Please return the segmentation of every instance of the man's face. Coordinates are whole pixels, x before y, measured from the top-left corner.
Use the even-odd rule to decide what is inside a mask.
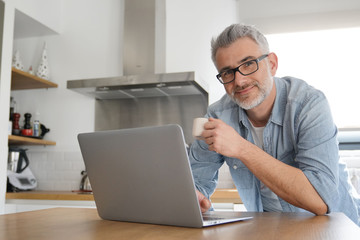
[[[259,69],[254,73],[247,76],[243,76],[238,72],[235,73],[235,80],[232,82],[224,85],[227,94],[243,109],[248,110],[260,105],[264,101],[271,91],[273,84],[272,76],[276,73],[271,68],[268,59],[266,58],[258,63]],[[248,37],[239,39],[228,47],[218,49],[216,55],[216,66],[219,72],[225,70],[234,68],[247,61],[259,58],[260,56],[264,54],[256,43]],[[272,58],[271,53],[268,58]]]

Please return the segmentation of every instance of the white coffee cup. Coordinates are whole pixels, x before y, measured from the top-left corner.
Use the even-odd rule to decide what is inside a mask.
[[[193,125],[192,134],[194,137],[198,139],[201,138],[201,135],[204,130],[204,125],[207,121],[208,123],[208,118],[195,118],[193,121]]]

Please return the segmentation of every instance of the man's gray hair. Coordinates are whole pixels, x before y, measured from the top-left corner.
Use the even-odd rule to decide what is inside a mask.
[[[215,58],[217,50],[220,48],[227,47],[231,44],[237,40],[241,38],[248,37],[257,43],[264,54],[269,52],[269,48],[267,40],[263,34],[257,29],[253,26],[241,24],[233,24],[228,27],[217,37],[212,39],[211,42],[211,56],[214,63],[215,65],[216,63]]]

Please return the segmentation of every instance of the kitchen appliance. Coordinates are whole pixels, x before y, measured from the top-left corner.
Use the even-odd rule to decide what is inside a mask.
[[[83,192],[92,192],[92,190],[88,176],[86,171],[82,171],[81,174],[83,176],[80,183],[80,191]]]
[[[96,98],[98,100],[131,99],[145,98],[199,95],[203,97],[207,100],[208,96],[208,85],[199,75],[192,71],[178,72],[165,72],[166,68],[166,12],[165,1],[149,0],[125,0],[124,2],[123,55],[123,76],[118,76],[97,78],[70,80],[67,81],[67,88],[85,95]]]
[[[9,147],[8,160],[8,166],[7,175],[8,179],[7,190],[9,192],[21,190],[29,190],[33,189],[37,186],[37,182],[34,176],[29,167],[29,160],[26,154],[26,149],[15,147]]]

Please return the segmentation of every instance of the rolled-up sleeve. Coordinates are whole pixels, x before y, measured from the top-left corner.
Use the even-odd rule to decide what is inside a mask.
[[[332,204],[338,195],[339,173],[338,165],[339,159],[337,137],[337,129],[333,121],[329,105],[324,95],[321,94],[317,96],[307,99],[307,101],[303,102],[303,107],[297,116],[297,124],[294,125],[298,127],[295,132],[297,132],[297,138],[296,161],[298,165],[328,207],[328,212],[331,212]]]

